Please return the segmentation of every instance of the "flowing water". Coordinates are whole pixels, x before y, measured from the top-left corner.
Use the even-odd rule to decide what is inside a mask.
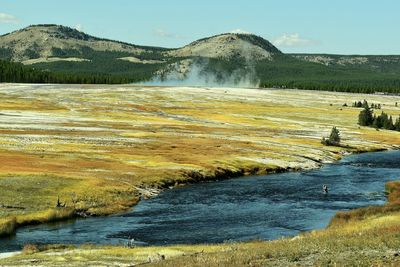
[[[142,201],[130,211],[120,215],[83,219],[70,222],[25,227],[18,230],[16,236],[0,239],[0,252],[19,250],[24,244],[68,243],[73,244],[124,244],[132,238],[137,244],[148,245],[211,243],[257,239],[267,240],[296,235],[302,231],[325,228],[337,211],[372,205],[383,205],[386,201],[384,186],[387,181],[400,180],[400,151],[390,151],[360,154],[349,156],[334,164],[329,164],[319,169],[308,171],[246,177],[214,182],[197,184],[165,191],[157,197]],[[329,186],[329,194],[322,193],[323,183]]]

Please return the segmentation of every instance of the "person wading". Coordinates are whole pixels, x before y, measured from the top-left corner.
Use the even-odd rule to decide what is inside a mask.
[[[323,191],[326,195],[328,193],[328,189],[327,185],[323,185]]]

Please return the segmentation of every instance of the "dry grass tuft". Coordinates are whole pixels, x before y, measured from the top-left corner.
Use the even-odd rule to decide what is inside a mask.
[[[10,235],[15,233],[16,227],[17,225],[15,216],[11,218],[0,218],[0,237]]]
[[[40,251],[38,246],[34,244],[27,244],[23,246],[22,252],[25,254],[31,254],[36,253]]]

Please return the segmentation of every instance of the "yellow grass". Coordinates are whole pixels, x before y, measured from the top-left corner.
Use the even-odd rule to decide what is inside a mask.
[[[9,219],[16,218],[17,225],[32,222],[40,222],[59,217],[44,213],[54,209],[58,198],[69,208],[90,214],[101,215],[123,211],[138,201],[141,193],[138,188],[163,188],[196,181],[250,174],[258,174],[291,169],[315,168],[324,163],[340,159],[344,153],[394,148],[400,145],[400,133],[357,126],[357,117],[360,109],[341,106],[363,99],[382,104],[384,111],[395,116],[400,113],[400,109],[394,106],[394,102],[400,102],[400,97],[291,90],[218,89],[196,88],[176,88],[121,86],[61,85],[23,85],[1,84],[0,92],[0,205],[20,207],[15,209],[0,207],[0,233],[9,233]],[[320,137],[328,135],[332,126],[337,126],[343,135],[343,143],[352,148],[344,148],[321,146]]]

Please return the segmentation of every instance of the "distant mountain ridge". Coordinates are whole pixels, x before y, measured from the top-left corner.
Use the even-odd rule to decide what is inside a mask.
[[[242,53],[251,51],[250,55],[254,55],[254,59],[259,56],[268,57],[275,53],[281,53],[278,49],[265,39],[254,35],[228,33],[201,39],[181,48],[175,49],[136,45],[123,42],[95,37],[69,27],[52,24],[41,24],[39,25],[34,25],[0,36],[0,48],[2,51],[0,57],[10,59],[17,62],[44,57],[56,57],[60,56],[59,50],[70,51],[72,50],[81,51],[88,48],[97,51],[127,52],[133,55],[139,55],[144,53],[165,52],[165,56],[180,57],[190,56],[211,57],[221,57],[240,56]]]
[[[200,39],[179,48],[168,48],[137,45],[96,37],[66,26],[51,24],[38,24],[0,36],[0,59],[22,63],[37,69],[65,74],[104,75],[118,76],[120,81],[159,80],[172,79],[197,81],[202,78],[208,84],[220,84],[233,83],[248,84],[252,87],[285,87],[315,89],[320,88],[328,90],[361,90],[371,92],[375,90],[397,90],[400,86],[400,56],[368,56],[356,55],[352,56],[321,54],[284,54],[269,41],[253,34],[235,33],[225,33]]]
[[[90,60],[90,58],[85,58],[85,53],[89,50],[103,52],[113,52],[124,53],[128,56],[139,57],[132,60],[136,63],[141,63],[140,57],[144,55],[151,60],[162,60],[167,61],[172,58],[195,57],[230,59],[236,57],[242,57],[248,60],[260,60],[264,59],[273,60],[274,55],[282,55],[283,53],[270,42],[259,36],[253,34],[239,33],[225,33],[200,39],[180,48],[167,48],[137,45],[93,36],[69,27],[55,24],[37,24],[9,33],[0,36],[0,58],[30,64],[47,62],[46,58],[55,58],[51,62],[60,61],[68,61],[68,55],[72,57],[71,61]],[[327,65],[361,65],[371,63],[387,62],[400,65],[400,56],[368,56],[356,55],[352,56],[321,54],[291,54],[296,58],[304,61]],[[155,58],[150,58],[153,53]]]

